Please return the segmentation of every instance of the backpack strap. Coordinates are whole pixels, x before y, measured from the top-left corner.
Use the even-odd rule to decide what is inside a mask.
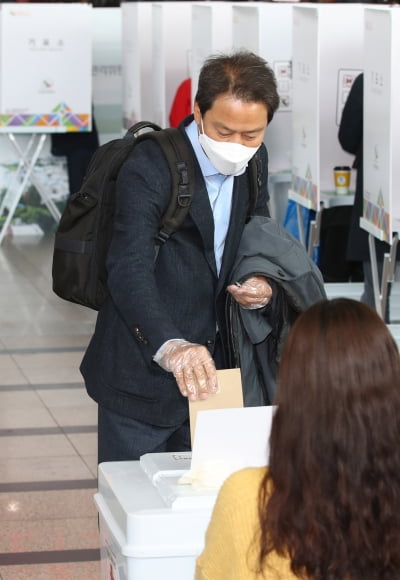
[[[162,129],[160,126],[150,121],[140,121],[129,127],[124,137],[127,138],[139,138],[137,137],[139,136],[135,134],[137,133],[144,129],[151,129],[155,131],[161,131]]]
[[[151,138],[157,141],[163,152],[167,160],[170,169],[171,177],[171,193],[170,202],[166,211],[161,220],[160,229],[156,238],[156,244],[160,246],[166,242],[172,234],[179,229],[188,213],[195,190],[195,168],[192,152],[188,145],[184,135],[177,128],[168,128],[161,131],[148,132],[139,138]]]

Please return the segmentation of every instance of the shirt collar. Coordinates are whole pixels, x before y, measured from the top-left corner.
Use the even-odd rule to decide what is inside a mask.
[[[190,124],[185,127],[186,132],[191,143],[200,166],[201,171],[204,177],[212,175],[220,174],[213,165],[205,153],[200,144],[198,138],[198,129],[197,124],[194,119]]]

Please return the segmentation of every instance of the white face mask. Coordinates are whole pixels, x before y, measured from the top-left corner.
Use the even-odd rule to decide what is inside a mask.
[[[224,175],[237,175],[242,173],[247,166],[249,161],[260,147],[248,147],[237,143],[216,141],[207,136],[204,132],[203,121],[201,120],[202,133],[199,134],[199,142],[207,156],[218,172]]]

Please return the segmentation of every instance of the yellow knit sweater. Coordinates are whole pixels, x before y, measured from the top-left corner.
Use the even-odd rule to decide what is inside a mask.
[[[264,570],[264,575],[255,573],[258,546],[254,539],[259,528],[257,508],[259,486],[265,473],[265,468],[247,468],[231,475],[224,483],[219,493],[206,534],[205,547],[196,564],[196,580],[299,580],[290,570],[290,560],[272,553],[268,556]]]

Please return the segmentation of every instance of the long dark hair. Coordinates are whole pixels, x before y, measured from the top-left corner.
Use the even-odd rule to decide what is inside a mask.
[[[266,556],[273,551],[290,556],[292,572],[301,577],[316,580],[392,580],[400,578],[400,360],[397,346],[385,324],[375,311],[361,303],[346,298],[317,303],[297,319],[286,342],[280,364],[276,402],[277,408],[271,432],[269,469],[261,485],[259,497],[259,517],[261,525],[260,571],[264,568]]]

